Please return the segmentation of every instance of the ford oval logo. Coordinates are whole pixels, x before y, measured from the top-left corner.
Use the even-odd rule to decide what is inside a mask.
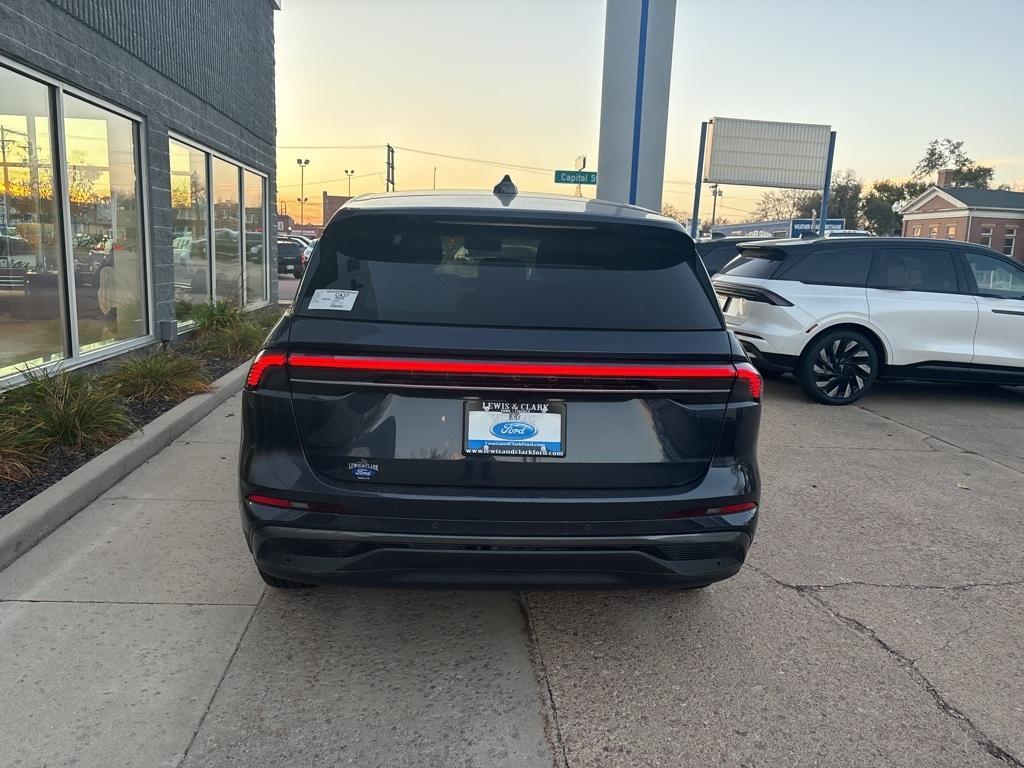
[[[537,434],[537,428],[530,424],[519,421],[505,421],[493,425],[490,429],[491,434],[500,439],[507,440],[525,440],[531,438]]]

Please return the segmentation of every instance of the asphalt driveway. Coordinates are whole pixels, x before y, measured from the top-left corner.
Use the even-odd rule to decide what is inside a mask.
[[[764,517],[747,566],[739,577],[699,592],[468,592],[324,589],[294,594],[263,589],[240,536],[234,493],[239,401],[234,398],[3,572],[0,581],[0,754],[5,765],[151,766],[290,765],[317,766],[999,766],[1024,764],[1024,557],[1017,537],[1024,508],[1024,391],[886,384],[856,407],[830,408],[804,401],[791,381],[769,381],[763,428]]]

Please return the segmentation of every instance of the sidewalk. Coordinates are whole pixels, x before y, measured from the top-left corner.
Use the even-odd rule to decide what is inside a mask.
[[[235,396],[0,574],[0,751],[5,765],[41,766],[380,765],[550,766],[541,700],[531,664],[523,619],[515,594],[322,590],[299,594],[266,591],[253,566],[239,527],[236,488],[240,396]]]

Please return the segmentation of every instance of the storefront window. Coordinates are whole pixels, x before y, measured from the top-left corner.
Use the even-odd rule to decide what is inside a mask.
[[[61,285],[64,274],[59,219],[59,199],[56,193],[49,90],[46,85],[6,69],[0,68],[0,204],[0,377],[26,367],[66,357]]]
[[[219,158],[213,157],[212,162],[214,212],[215,298],[242,303],[240,207],[240,180],[238,167]]]
[[[266,212],[263,178],[249,171],[243,171],[243,183],[245,219],[246,285],[246,304],[255,304],[265,301],[267,297],[266,292],[267,239],[265,230]]]
[[[172,139],[170,143],[170,161],[173,253],[176,315],[179,322],[188,319],[191,306],[209,300],[209,216],[207,183],[206,154]]]
[[[64,94],[64,124],[74,272],[74,290],[80,351],[84,352],[121,341],[140,337],[147,333],[146,319],[141,222],[136,145],[136,126],[132,121],[77,98]]]

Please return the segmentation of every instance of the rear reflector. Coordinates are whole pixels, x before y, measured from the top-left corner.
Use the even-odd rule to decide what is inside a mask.
[[[344,514],[347,510],[343,506],[318,502],[305,502],[259,494],[250,494],[244,498],[248,502],[278,508],[305,511],[324,512]]]
[[[717,507],[697,507],[670,512],[666,517],[673,518],[679,518],[727,515],[756,510],[757,506],[756,502],[743,502]]]
[[[680,381],[714,387],[717,383],[724,391],[739,381],[742,387],[737,396],[743,399],[760,400],[762,388],[760,374],[749,364],[717,364],[707,365],[620,363],[596,363],[472,360],[325,355],[295,352],[288,354],[265,350],[254,360],[246,381],[246,388],[253,389],[259,387],[269,369],[285,366],[292,372],[308,375],[313,371],[338,371],[361,375],[367,378],[383,374],[402,376],[423,376],[428,381],[436,382],[438,377],[502,377],[519,379],[572,380],[634,380]]]

